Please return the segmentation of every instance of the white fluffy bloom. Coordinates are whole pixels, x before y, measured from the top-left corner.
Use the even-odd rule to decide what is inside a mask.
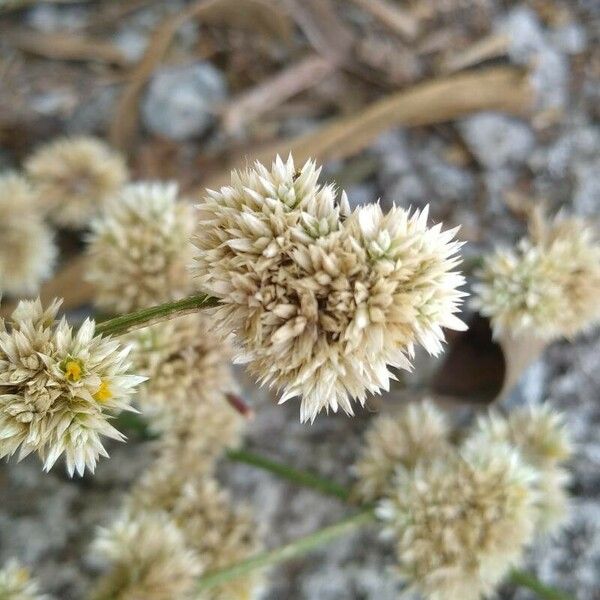
[[[124,514],[110,527],[101,529],[93,546],[93,551],[107,559],[110,564],[110,571],[102,578],[91,598],[101,600],[108,598],[112,600],[188,600],[192,595],[195,579],[202,572],[202,563],[196,553],[187,547],[182,532],[166,513],[159,511],[142,511],[135,514]]]
[[[130,408],[131,396],[135,388],[144,378],[128,374],[127,348],[122,349],[117,341],[94,335],[95,323],[87,319],[76,333],[64,320],[55,320],[61,302],[55,301],[46,311],[38,301],[21,301],[8,322],[0,320],[0,456],[10,456],[19,450],[19,460],[35,450],[44,462],[44,469],[49,470],[64,453],[68,472],[83,474],[86,467],[93,472],[99,455],[108,456],[100,440],[102,435],[122,441],[123,437],[109,422],[110,416]]]
[[[390,524],[391,533],[395,536],[400,573],[414,589],[420,592],[429,600],[475,600],[490,593],[512,566],[520,560],[525,546],[532,541],[536,514],[534,486],[535,471],[523,462],[519,453],[506,445],[490,444],[463,450],[433,461],[419,464],[413,471],[400,470],[393,495],[382,503],[378,510],[380,516]]]
[[[154,183],[145,182],[128,185],[121,192],[108,202],[102,215],[93,221],[88,250],[89,262],[87,277],[96,287],[96,303],[103,310],[118,313],[127,312],[183,297],[191,291],[192,282],[187,268],[192,260],[194,248],[190,240],[194,224],[192,206],[183,201],[178,201],[178,188],[176,184]]]
[[[531,334],[541,339],[551,340],[561,336],[572,336],[600,321],[600,306],[597,300],[600,289],[600,245],[593,230],[581,219],[559,217],[550,223],[544,223],[540,231],[534,231],[531,238],[523,239],[515,249],[502,249],[487,257],[484,266],[479,274],[480,281],[475,287],[474,307],[490,319],[496,336],[504,334],[517,335]]]
[[[16,560],[10,560],[0,571],[0,598],[3,600],[47,600],[48,596],[41,594],[37,582],[33,580],[28,569],[22,566]]]
[[[259,533],[251,511],[246,507],[235,507],[227,491],[223,489],[213,477],[194,471],[187,471],[187,464],[180,465],[174,455],[168,462],[163,455],[139,481],[129,499],[129,510],[134,513],[148,511],[164,511],[181,530],[187,545],[197,554],[207,571],[217,570],[244,560],[260,551]],[[262,582],[261,572],[254,571],[202,593],[199,600],[250,600],[256,598]]]
[[[25,169],[40,196],[40,206],[44,207],[52,221],[60,226],[77,229],[86,227],[92,218],[100,212],[104,203],[126,182],[128,175],[124,159],[101,140],[85,136],[83,137],[60,138],[41,146],[26,160]]]
[[[427,229],[427,211],[411,213],[397,207],[385,216],[379,206],[360,207],[350,216],[345,196],[338,202],[333,187],[317,185],[318,169],[309,161],[297,172],[291,158],[285,163],[277,158],[270,171],[258,163],[253,170],[232,173],[231,185],[209,195],[199,209],[197,274],[202,290],[219,299],[223,305],[214,311],[216,325],[224,335],[233,332],[241,348],[240,356],[261,381],[281,390],[281,401],[301,395],[301,420],[313,420],[321,410],[342,410],[353,415],[352,398],[363,404],[368,394],[389,388],[390,367],[409,368],[414,346],[418,342],[433,354],[441,351],[442,327],[464,328],[456,314],[463,294],[457,290],[464,278],[452,270],[458,263],[459,242],[452,241],[456,231],[442,232],[440,225]]]
[[[446,415],[429,400],[409,404],[395,416],[380,416],[376,418],[365,435],[365,443],[359,458],[353,469],[357,479],[354,490],[358,497],[364,502],[372,502],[380,498],[394,486],[394,474],[398,467],[410,469],[423,460],[432,460],[449,451],[450,428]]]
[[[0,294],[5,293],[17,296],[36,292],[41,282],[51,274],[57,253],[52,234],[42,219],[37,201],[37,197],[26,180],[13,173],[0,175]]]
[[[564,468],[564,464],[571,456],[572,448],[562,415],[545,404],[540,406],[527,406],[513,410],[507,418],[493,412],[479,419],[476,427],[465,443],[477,447],[499,443],[507,443],[517,448],[528,463],[536,469],[538,475],[536,485],[538,492],[537,502],[538,514],[537,520],[539,529],[543,531],[552,531],[562,525],[568,515],[569,500],[567,489],[570,479],[568,471]]]

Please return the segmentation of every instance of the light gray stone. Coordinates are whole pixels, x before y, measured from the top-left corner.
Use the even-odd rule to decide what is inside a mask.
[[[163,68],[155,73],[150,83],[142,104],[143,121],[147,129],[153,133],[171,139],[180,141],[198,137],[205,133],[215,122],[215,116],[218,106],[226,97],[226,83],[222,74],[209,63],[202,62],[187,66]]]

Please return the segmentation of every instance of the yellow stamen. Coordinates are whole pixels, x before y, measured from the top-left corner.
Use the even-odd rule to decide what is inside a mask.
[[[112,393],[108,384],[106,381],[102,381],[97,391],[94,395],[94,399],[95,399],[99,402],[105,402],[111,398],[112,398]]]
[[[76,382],[80,380],[82,375],[82,368],[81,364],[77,361],[73,360],[66,361],[65,368],[64,367],[65,375],[67,380],[72,382]]]

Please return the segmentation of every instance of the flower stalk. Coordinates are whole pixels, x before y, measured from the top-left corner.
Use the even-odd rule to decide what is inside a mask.
[[[319,476],[307,471],[297,469],[255,453],[242,449],[227,451],[227,457],[231,460],[253,466],[269,472],[281,478],[301,486],[315,490],[329,496],[334,497],[345,502],[349,502],[350,498],[350,490],[328,479]]]
[[[244,575],[256,569],[275,565],[305,554],[309,551],[338,538],[358,528],[375,521],[376,517],[372,509],[367,509],[329,526],[270,551],[265,552],[228,567],[210,572],[200,578],[196,590],[200,592],[216,587],[230,580]]]
[[[119,336],[136,329],[145,327],[180,316],[200,310],[217,306],[218,300],[204,294],[199,294],[176,301],[163,303],[159,305],[118,316],[96,324],[96,334]]]

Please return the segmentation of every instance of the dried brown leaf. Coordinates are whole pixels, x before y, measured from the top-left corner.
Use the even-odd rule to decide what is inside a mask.
[[[105,63],[125,67],[128,62],[122,51],[115,45],[106,41],[84,36],[62,32],[58,33],[47,33],[28,31],[19,31],[10,33],[9,40],[14,46],[23,51],[50,59],[78,61],[91,61]]]

